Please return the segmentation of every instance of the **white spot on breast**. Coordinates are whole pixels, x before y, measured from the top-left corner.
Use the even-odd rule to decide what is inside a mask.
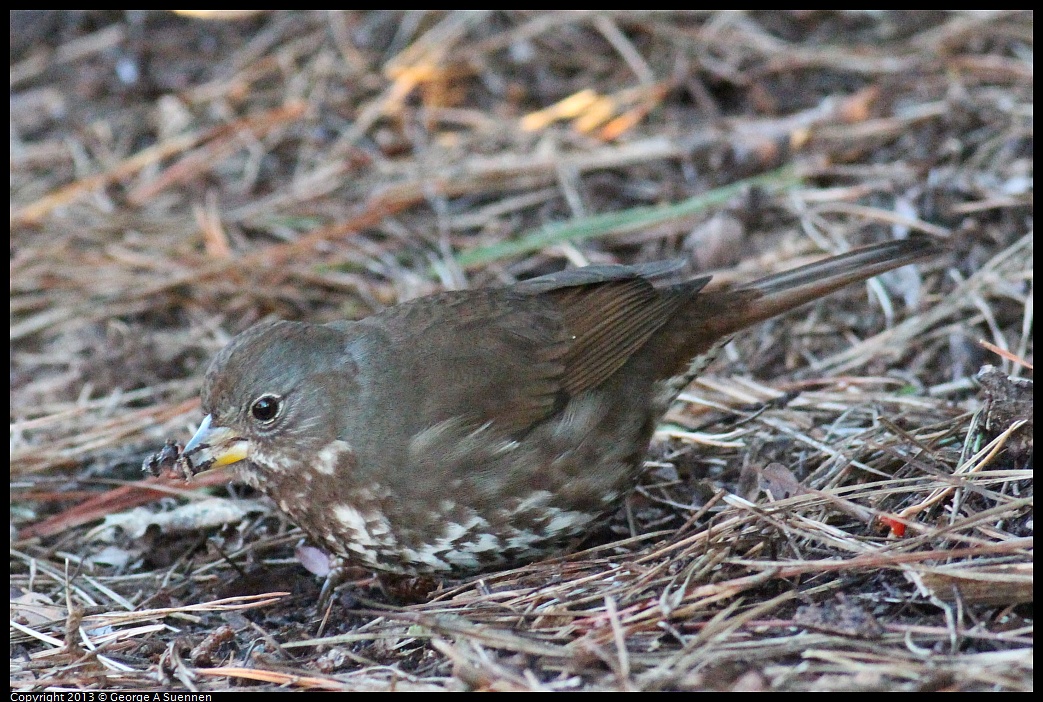
[[[469,531],[477,527],[482,528],[488,527],[488,521],[475,513],[464,526]]]
[[[551,537],[564,532],[566,533],[580,530],[592,520],[592,515],[588,513],[573,511],[558,510],[552,508],[553,517],[544,528],[547,535]]]
[[[356,542],[349,542],[346,545],[347,549],[351,551],[362,555],[371,560],[375,559],[377,552],[373,549],[362,545]]]
[[[543,490],[537,490],[532,493],[526,498],[520,502],[514,510],[515,514],[539,508],[543,508],[549,501],[552,497],[551,493]]]
[[[292,462],[277,453],[270,454],[255,448],[248,457],[250,464],[258,467],[265,471],[276,473],[290,472],[293,468]]]
[[[351,445],[347,442],[342,440],[334,440],[322,448],[317,454],[312,466],[321,474],[330,476],[334,475],[341,462],[341,456],[353,452]]]
[[[478,536],[477,541],[466,544],[464,547],[475,553],[481,553],[489,551],[494,551],[500,549],[500,540],[495,536],[488,533],[484,533]]]
[[[333,515],[349,534],[346,544],[349,549],[361,552],[366,547],[387,547],[393,544],[390,526],[382,514],[376,513],[365,514],[353,506],[346,503],[333,507]]]
[[[445,541],[450,543],[455,541],[468,533],[468,528],[456,523],[448,523],[444,531],[442,539],[439,541]]]
[[[518,552],[524,552],[528,550],[531,545],[542,540],[542,536],[533,532],[513,529],[513,535],[508,538],[506,544],[507,549]]]
[[[472,551],[464,550],[452,550],[445,553],[445,559],[454,565],[461,567],[473,569],[479,567],[479,561]]]
[[[365,519],[359,511],[350,505],[337,505],[333,511],[335,516],[344,527],[356,534],[356,540],[373,543],[373,540],[369,533]]]
[[[453,569],[450,565],[436,556],[434,548],[430,546],[425,546],[418,550],[407,548],[401,549],[400,553],[405,556],[407,560],[428,565],[434,570],[439,571],[447,571]]]

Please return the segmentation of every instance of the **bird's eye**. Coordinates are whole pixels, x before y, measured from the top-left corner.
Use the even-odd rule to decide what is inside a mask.
[[[255,400],[251,408],[251,413],[254,418],[262,422],[268,422],[274,419],[278,415],[280,407],[280,397],[273,395],[265,395]]]

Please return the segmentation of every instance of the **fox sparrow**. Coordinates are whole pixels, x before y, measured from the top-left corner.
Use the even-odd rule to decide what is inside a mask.
[[[662,281],[678,267],[673,263],[592,266],[544,276],[499,289],[445,292],[398,305],[360,321],[313,324],[283,321],[259,324],[237,336],[212,360],[201,395],[206,418],[177,460],[187,475],[236,462],[244,479],[267,495],[320,545],[338,557],[381,571],[400,574],[464,574],[522,563],[553,553],[613,510],[635,484],[653,430],[676,396],[708,363],[734,332],[854,283],[934,254],[937,247],[920,237],[870,246],[734,288],[709,289],[709,276],[676,283]]]

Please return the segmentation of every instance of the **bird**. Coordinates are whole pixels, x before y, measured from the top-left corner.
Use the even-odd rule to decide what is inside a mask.
[[[202,389],[203,420],[176,460],[185,476],[234,463],[243,481],[264,493],[337,563],[349,563],[394,576],[457,577],[522,565],[558,554],[614,512],[636,484],[655,428],[683,388],[699,375],[736,332],[860,281],[937,254],[940,246],[923,235],[867,246],[745,284],[713,286],[709,275],[676,282],[677,262],[586,266],[537,277],[504,287],[442,292],[394,305],[361,320],[320,324],[295,321],[264,321],[235,336],[207,368]],[[171,447],[151,465],[171,462]]]

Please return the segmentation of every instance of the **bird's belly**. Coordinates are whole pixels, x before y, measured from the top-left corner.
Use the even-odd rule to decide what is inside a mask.
[[[255,482],[323,549],[372,569],[408,575],[429,574],[463,575],[511,566],[554,555],[612,513],[639,478],[641,464],[658,412],[647,409],[653,403],[641,399],[645,412],[618,406],[632,399],[616,392],[577,398],[556,415],[521,436],[503,436],[492,425],[472,426],[456,419],[436,424],[412,436],[406,448],[356,451],[348,440],[335,441],[318,451],[308,470],[269,472]]]
[[[366,490],[319,510],[303,502],[295,504],[282,499],[278,505],[321,547],[336,555],[375,570],[407,575],[434,574],[463,575],[496,569],[532,561],[550,555],[590,530],[593,522],[616,507],[615,500],[606,502],[600,511],[572,510],[554,506],[552,493],[542,490],[533,491],[523,498],[506,500],[503,507],[482,513],[448,498],[426,511],[426,526],[420,528],[417,514],[403,520],[398,509],[387,509],[385,501],[369,499],[374,491]]]

